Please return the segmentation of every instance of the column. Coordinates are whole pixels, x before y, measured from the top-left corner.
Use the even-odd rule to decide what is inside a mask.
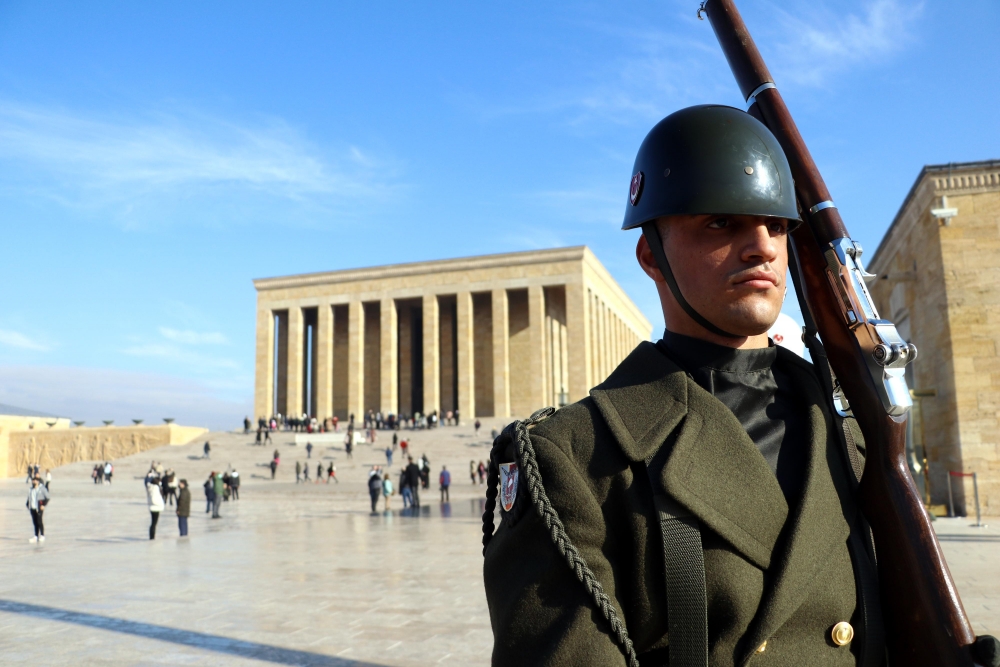
[[[303,375],[304,353],[303,315],[300,307],[292,306],[288,311],[287,369],[286,373],[287,393],[286,415],[299,416],[304,412],[303,405]]]
[[[358,301],[351,301],[348,305],[348,363],[347,406],[349,414],[355,414],[355,424],[363,423],[364,407],[364,312],[362,303]]]
[[[494,289],[492,293],[492,319],[494,399],[494,417],[510,417],[509,377],[509,354],[508,335],[509,331],[507,295],[505,289]]]
[[[530,402],[533,411],[549,405],[547,375],[545,371],[546,367],[546,344],[545,325],[546,319],[544,286],[529,286],[528,291],[529,352],[529,382]]]
[[[423,414],[429,414],[436,411],[440,413],[440,366],[439,325],[439,311],[437,295],[431,294],[422,296],[423,358]]]
[[[270,308],[260,308],[257,313],[255,361],[255,385],[254,418],[268,418],[274,411],[274,316]]]
[[[458,407],[463,423],[475,421],[475,385],[474,362],[474,336],[472,296],[470,292],[458,292],[457,297],[457,341]]]
[[[588,371],[589,348],[597,341],[588,340],[586,290],[581,282],[566,284],[567,354],[569,385],[567,389],[570,404],[587,396],[593,380]]]
[[[316,341],[315,345],[316,353],[316,417],[321,421],[333,415],[332,385],[333,381],[333,314],[332,307],[328,304],[319,304],[317,314],[317,323],[315,331]]]
[[[398,410],[398,327],[397,312],[394,299],[390,298],[383,298],[380,305],[380,348],[381,362],[380,385],[380,409],[383,415],[396,414]]]

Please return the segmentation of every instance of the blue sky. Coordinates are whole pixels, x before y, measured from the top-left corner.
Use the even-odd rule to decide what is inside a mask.
[[[256,277],[577,244],[588,244],[659,329],[662,321],[654,293],[634,262],[635,233],[619,232],[635,150],[648,129],[662,116],[687,105],[710,102],[740,105],[741,98],[708,24],[695,19],[696,0],[622,3],[198,3],[0,2],[0,217],[3,233],[0,290],[0,401],[87,420],[171,417],[214,427],[230,426],[251,410]],[[1000,5],[992,0],[970,0],[960,5],[899,0],[744,2],[739,5],[854,236],[873,251],[923,164],[1000,158],[1000,74],[996,52]]]

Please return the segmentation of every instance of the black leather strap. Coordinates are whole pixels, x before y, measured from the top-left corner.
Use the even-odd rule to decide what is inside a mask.
[[[664,252],[662,241],[657,228],[655,222],[648,222],[642,225],[642,231],[652,252],[658,267],[674,297],[685,312],[696,322],[709,331],[718,335],[730,338],[741,338],[739,336],[726,332],[709,321],[694,309],[685,298],[678,287],[674,275]]]
[[[668,622],[668,650],[670,667],[708,667],[708,622],[704,556],[699,523],[693,515],[666,494],[652,472],[648,460],[646,466],[660,524],[664,555]]]

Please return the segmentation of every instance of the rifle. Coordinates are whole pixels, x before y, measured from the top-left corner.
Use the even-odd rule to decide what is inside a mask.
[[[905,366],[916,356],[916,348],[902,340],[892,322],[879,317],[865,282],[876,277],[863,270],[861,246],[852,240],[826,186],[760,54],[732,0],[708,0],[702,3],[697,16],[707,15],[751,113],[775,134],[790,163],[804,224],[791,234],[793,257],[797,266],[796,286],[809,309],[802,314],[816,323],[831,368],[840,384],[834,390],[835,398],[847,399],[867,443],[867,455],[858,491],[860,509],[870,526],[874,537],[889,664],[913,667],[968,667],[999,664],[1000,642],[989,636],[975,637],[922,501],[909,473],[905,457],[905,417],[912,404],[904,377]]]

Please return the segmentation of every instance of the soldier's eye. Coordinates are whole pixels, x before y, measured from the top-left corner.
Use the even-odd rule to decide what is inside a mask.
[[[724,229],[730,226],[730,221],[725,218],[720,218],[712,220],[708,223],[708,227],[714,229]]]
[[[773,221],[769,223],[769,228],[772,233],[779,234],[783,234],[787,233],[788,227],[787,222],[783,221]]]

